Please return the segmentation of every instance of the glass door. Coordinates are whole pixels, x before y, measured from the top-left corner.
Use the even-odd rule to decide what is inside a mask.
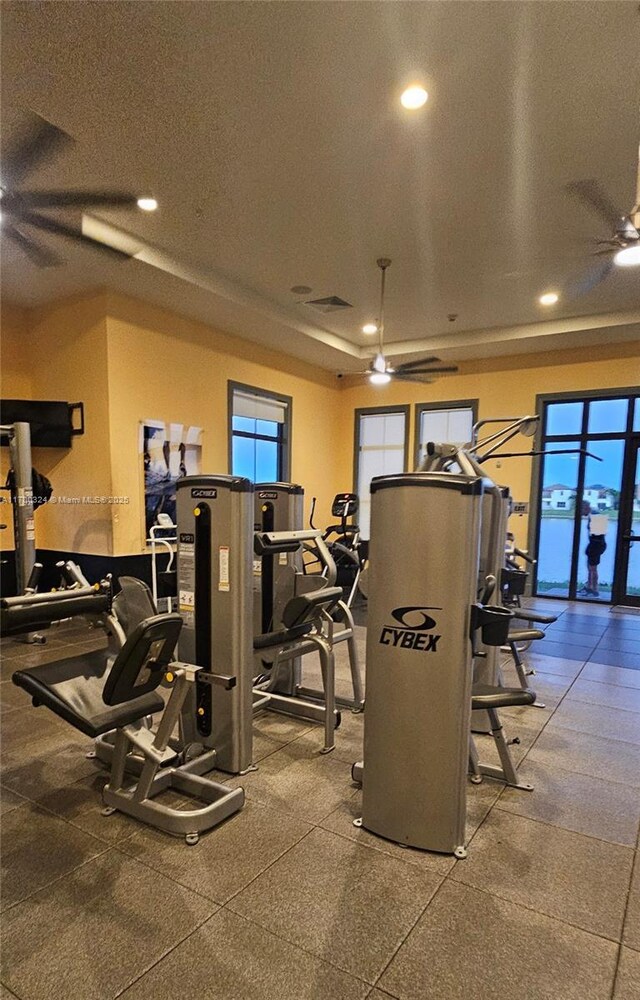
[[[575,398],[543,397],[541,444],[544,455],[541,462],[536,517],[536,575],[534,591],[537,595],[611,603],[640,603],[640,477],[637,466],[637,452],[640,441],[640,398],[636,395],[594,395]]]
[[[615,595],[615,603],[624,605],[640,607],[640,441],[635,441],[630,443],[625,479],[624,496],[621,507],[619,556],[620,562],[620,593]]]
[[[588,442],[588,448],[593,449],[594,455],[587,455],[584,459],[584,476],[580,499],[581,512],[577,564],[576,597],[611,602],[614,582],[625,442],[620,438]]]

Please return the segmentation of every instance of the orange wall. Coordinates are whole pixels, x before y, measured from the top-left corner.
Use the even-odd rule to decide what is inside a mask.
[[[203,427],[203,472],[228,473],[227,383],[229,379],[293,397],[292,479],[305,487],[307,516],[312,495],[318,497],[317,524],[329,523],[332,495],[352,485],[354,414],[355,407],[479,398],[479,418],[535,412],[535,394],[633,386],[640,383],[640,350],[630,343],[589,348],[588,358],[575,351],[490,359],[460,364],[460,373],[425,386],[405,383],[376,388],[367,383],[337,382],[330,373],[142,302],[103,291],[30,312],[3,305],[3,396],[85,402],[86,435],[75,438],[71,449],[34,449],[34,465],[52,480],[57,501],[36,512],[36,528],[39,547],[118,556],[143,551],[143,483],[138,441],[140,420],[151,419]],[[499,481],[509,484],[516,499],[529,499],[532,464],[529,459],[514,459],[486,466]],[[125,496],[130,500],[126,505],[61,504],[61,497]],[[521,545],[526,545],[527,517],[522,517],[513,526]],[[410,424],[410,464],[413,468],[413,409]],[[11,547],[9,530],[1,533],[5,547]]]
[[[112,490],[109,448],[109,400],[108,395],[105,296],[98,295],[66,300],[54,306],[33,311],[30,318],[30,339],[32,362],[32,391],[34,399],[50,399],[84,403],[86,434],[74,438],[70,449],[37,448],[33,450],[33,461],[36,468],[50,479],[54,489],[55,503],[50,502],[35,513],[37,547],[87,553],[111,554],[113,550],[111,512],[109,506],[87,502],[89,498],[108,496]],[[82,501],[78,503],[63,503],[65,498]]]
[[[108,295],[108,343],[112,487],[114,495],[130,497],[130,504],[113,508],[115,555],[143,550],[144,521],[142,469],[138,441],[139,422],[150,419],[203,427],[202,471],[206,473],[228,473],[228,448],[227,381],[232,380],[292,397],[293,422],[291,479],[304,485],[306,515],[313,495],[318,497],[318,524],[329,521],[331,499],[344,486],[336,479],[334,470],[340,425],[339,394],[331,375],[298,361],[160,309],[120,296]]]
[[[3,302],[0,308],[0,399],[27,399],[32,397],[32,374],[28,354],[29,332],[28,314],[26,310]],[[12,512],[7,493],[1,492],[0,500],[4,501],[0,506],[0,523],[8,525],[5,529],[0,530],[0,550],[12,550],[14,546]],[[0,450],[0,485],[4,485],[9,467],[9,449],[3,446]]]

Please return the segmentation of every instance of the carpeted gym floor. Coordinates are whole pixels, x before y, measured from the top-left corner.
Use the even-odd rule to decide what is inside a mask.
[[[631,1000],[640,996],[640,862],[637,857],[640,810],[640,615],[611,612],[609,608],[537,602],[561,615],[529,658],[537,673],[531,682],[546,707],[502,710],[508,736],[521,738],[513,753],[534,793],[509,790],[491,779],[468,787],[468,858],[462,861],[400,848],[353,827],[361,796],[350,780],[350,765],[362,755],[363,717],[344,713],[334,754],[320,757],[318,728],[265,713],[255,720],[257,772],[229,780],[246,788],[247,807],[192,848],[122,816],[101,817],[100,791],[105,773],[85,756],[90,742],[44,709],[35,710],[9,677],[21,666],[95,647],[96,639],[77,627],[54,632],[44,648],[4,640],[0,693],[2,716],[2,1000],[171,1000],[381,1000],[389,996],[405,1000],[512,997],[533,1000]],[[492,756],[492,741],[478,738],[481,760]],[[345,648],[339,648],[341,686],[346,680]]]

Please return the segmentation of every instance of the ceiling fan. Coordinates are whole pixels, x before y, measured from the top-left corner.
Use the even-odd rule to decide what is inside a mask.
[[[640,233],[637,227],[639,206],[634,207],[628,214],[620,213],[598,180],[594,179],[573,181],[566,186],[566,190],[595,212],[606,222],[612,233],[610,238],[596,240],[598,248],[593,255],[602,259],[575,283],[574,294],[586,294],[612,274],[615,265],[622,267],[640,265]]]
[[[134,207],[138,201],[135,195],[120,191],[108,190],[23,190],[20,185],[34,169],[72,146],[74,139],[61,129],[32,112],[20,134],[14,138],[2,159],[2,181],[0,206],[3,218],[1,234],[12,240],[36,267],[45,268],[59,266],[64,262],[60,256],[33,236],[30,231],[34,229],[72,240],[122,259],[130,259],[130,255],[83,234],[82,230],[41,212],[53,209],[59,210],[82,209],[96,206],[113,207]]]
[[[429,384],[435,380],[428,376],[435,376],[445,373],[453,373],[458,371],[457,366],[447,366],[431,367],[441,359],[434,356],[418,359],[398,365],[391,365],[387,360],[384,353],[384,303],[386,271],[391,264],[391,260],[387,258],[379,258],[376,262],[381,272],[381,282],[380,305],[378,323],[378,332],[379,336],[378,351],[367,370],[357,374],[367,376],[370,382],[377,385],[386,384],[392,380],[417,382]]]

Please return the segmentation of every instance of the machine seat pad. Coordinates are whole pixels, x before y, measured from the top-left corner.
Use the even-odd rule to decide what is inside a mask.
[[[124,726],[164,709],[164,701],[159,695],[153,692],[115,706],[106,705],[102,696],[106,678],[114,658],[105,649],[14,672],[12,677],[13,683],[22,688],[33,698],[89,737],[94,738],[113,729]]]
[[[536,640],[541,639],[545,637],[545,632],[539,629],[532,628],[528,629],[514,629],[509,631],[508,638],[508,643]]]
[[[254,638],[254,649],[257,650],[287,645],[297,640],[307,634],[312,630],[313,622],[304,622],[287,629],[283,629],[273,632],[265,633]]]
[[[517,620],[527,621],[531,623],[552,624],[558,620],[558,615],[546,614],[522,608],[514,608],[514,618]]]
[[[475,684],[472,689],[472,710],[493,709],[515,706],[525,706],[533,704],[536,699],[536,693],[529,689],[525,690],[518,688],[506,688],[498,686]]]

